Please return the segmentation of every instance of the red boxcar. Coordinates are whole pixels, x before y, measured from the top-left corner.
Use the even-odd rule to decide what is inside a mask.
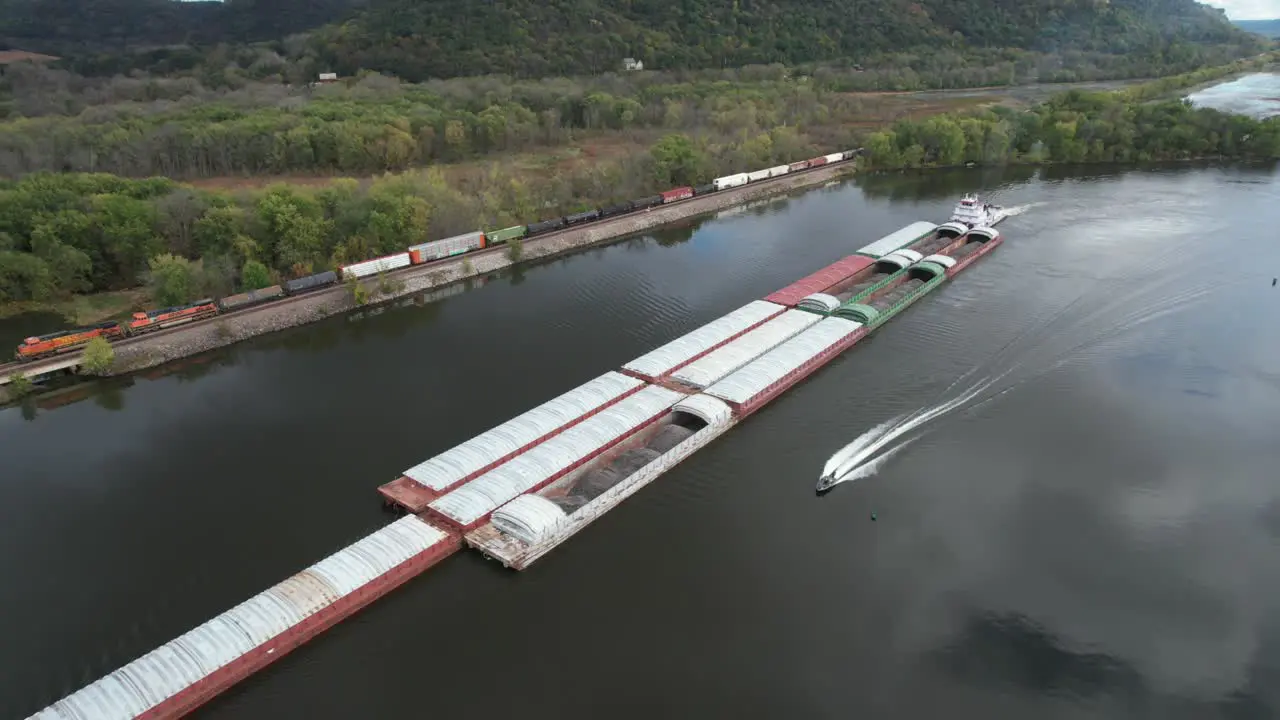
[[[808,167],[815,168],[826,164],[829,162],[825,156],[819,156],[821,157],[814,158],[807,161]]]
[[[693,188],[687,186],[669,190],[661,193],[662,201],[664,204],[690,198],[694,196]]]
[[[117,322],[106,322],[92,327],[58,332],[36,337],[26,338],[18,348],[16,358],[23,361],[28,361],[72,351],[97,337],[102,337],[108,340],[115,340],[123,335],[123,331]]]
[[[791,163],[789,166],[789,172],[794,172],[806,169],[810,167],[811,161],[798,161],[800,162]]]

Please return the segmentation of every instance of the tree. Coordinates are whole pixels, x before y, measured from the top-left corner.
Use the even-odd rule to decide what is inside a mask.
[[[250,260],[243,266],[241,277],[241,285],[243,290],[250,291],[267,287],[272,284],[270,272],[266,266],[255,260]]]
[[[150,288],[154,301],[162,306],[174,306],[190,302],[194,295],[195,279],[191,261],[184,258],[168,254],[162,254],[152,258],[149,264]]]
[[[85,347],[81,360],[81,370],[86,373],[94,375],[105,375],[109,374],[114,361],[114,351],[108,341],[100,337],[92,339]]]
[[[660,139],[651,149],[650,154],[654,164],[653,171],[655,179],[668,187],[696,184],[704,177],[706,158],[689,137],[682,134],[669,134]]]

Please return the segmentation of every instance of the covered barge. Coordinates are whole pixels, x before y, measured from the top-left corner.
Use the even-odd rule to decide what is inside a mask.
[[[418,465],[379,489],[386,503],[411,513],[32,716],[31,720],[175,718],[185,715],[224,690],[457,551],[464,542],[511,568],[523,569],[866,336],[872,330],[1003,242],[998,232],[982,226],[957,234],[947,227],[918,222],[782,290],[731,313]],[[896,270],[860,291],[827,316],[796,308],[808,296],[843,285],[887,258]]]

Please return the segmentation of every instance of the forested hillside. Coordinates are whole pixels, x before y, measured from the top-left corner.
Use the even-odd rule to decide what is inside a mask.
[[[858,62],[882,52],[921,47],[1015,47],[1048,52],[1072,49],[1175,58],[1195,56],[1198,44],[1246,44],[1258,42],[1227,22],[1223,13],[1189,0],[805,0],[760,0],[732,2],[705,0],[632,0],[625,2],[601,0],[375,0],[368,9],[346,23],[317,30],[313,47],[338,70],[347,74],[359,68],[378,69],[410,80],[493,72],[532,76],[591,73],[617,69],[623,56],[639,58],[650,68],[707,68],[778,62],[792,64],[848,58]]]
[[[331,22],[344,19],[363,4],[363,0],[224,0],[220,2],[181,2],[174,0],[0,0],[0,43],[24,49],[71,56],[147,49],[178,44],[242,43],[275,40]]]
[[[0,40],[14,47],[72,57],[76,70],[98,74],[140,69],[165,71],[189,69],[205,60],[209,44],[275,41],[272,49],[290,61],[304,60],[308,71],[322,66],[348,76],[366,68],[410,80],[501,73],[525,77],[594,74],[619,68],[622,57],[637,57],[650,69],[708,69],[772,63],[873,62],[883,53],[944,47],[959,52],[1011,48],[1047,53],[1078,51],[1109,53],[1179,69],[1220,61],[1227,52],[1238,56],[1258,51],[1263,41],[1232,26],[1221,12],[1188,0],[678,0],[228,0],[222,3],[163,0],[0,0]],[[118,56],[126,48],[141,55],[123,64]],[[311,28],[308,40],[285,37]],[[196,52],[175,50],[174,46],[195,44]]]

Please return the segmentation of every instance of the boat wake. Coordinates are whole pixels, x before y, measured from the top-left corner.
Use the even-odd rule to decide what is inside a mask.
[[[831,456],[823,468],[816,490],[821,494],[839,484],[876,475],[889,459],[933,430],[942,419],[951,414],[974,412],[1033,380],[1050,373],[1100,345],[1123,336],[1152,321],[1183,311],[1207,297],[1215,288],[1210,284],[1194,287],[1195,280],[1181,275],[1164,277],[1145,286],[1121,288],[1119,292],[1101,293],[1089,288],[1043,321],[1030,323],[986,361],[968,370],[938,394],[934,402],[913,412],[896,416],[868,430]],[[1062,347],[1059,339],[1078,339],[1070,346]],[[1107,278],[1106,283],[1125,278]]]

